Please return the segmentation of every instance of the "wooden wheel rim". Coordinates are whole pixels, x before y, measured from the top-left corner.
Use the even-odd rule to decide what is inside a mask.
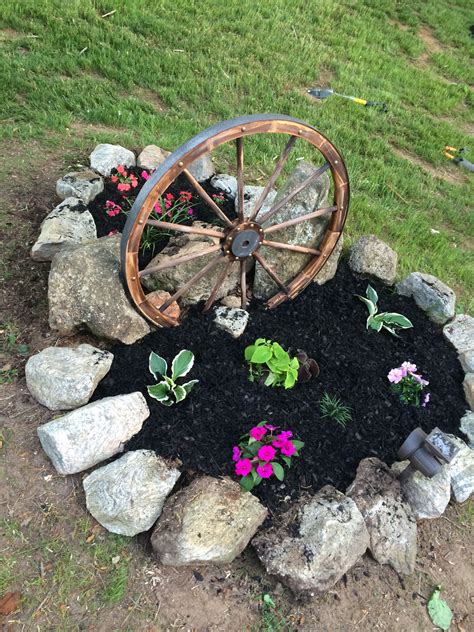
[[[331,215],[328,227],[321,243],[318,247],[320,254],[315,255],[306,265],[301,272],[286,285],[287,292],[279,291],[265,303],[268,308],[273,308],[290,298],[295,298],[312,280],[324,265],[337,244],[345,224],[349,202],[349,184],[347,171],[341,155],[330,141],[315,128],[298,119],[284,115],[271,114],[245,116],[221,122],[194,136],[171,154],[155,171],[141,189],[129,214],[121,237],[121,271],[124,283],[132,300],[141,314],[156,325],[163,327],[178,325],[178,321],[165,314],[148,300],[141,284],[139,276],[138,255],[142,233],[156,201],[167,189],[181,173],[185,171],[195,160],[225,143],[257,134],[285,134],[291,137],[302,138],[319,150],[329,167],[334,184],[334,198],[333,203],[337,208]]]

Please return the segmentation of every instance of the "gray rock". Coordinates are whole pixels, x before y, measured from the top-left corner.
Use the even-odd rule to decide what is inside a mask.
[[[443,333],[447,339],[456,349],[459,354],[462,354],[474,350],[474,317],[463,314],[458,314],[451,322],[444,326]]]
[[[51,328],[63,334],[70,334],[85,328],[97,336],[120,341],[126,344],[132,344],[150,332],[150,326],[131,305],[126,295],[119,275],[120,265],[120,235],[112,237],[105,237],[84,245],[74,247],[58,254],[53,260],[49,277],[48,297],[49,301],[49,323]]]
[[[104,176],[110,176],[112,170],[117,168],[117,166],[122,165],[126,167],[135,166],[135,156],[133,152],[119,145],[107,144],[98,144],[90,155],[90,167]]]
[[[52,410],[69,410],[87,404],[100,380],[109,372],[113,359],[113,354],[107,351],[98,349],[88,344],[82,344],[75,348],[67,347],[50,347],[31,357],[26,364],[25,369],[26,384],[31,394],[38,402]]]
[[[142,151],[139,155],[137,159],[137,166],[147,170],[152,171],[162,164],[165,160],[171,153],[155,145],[147,145]]]
[[[329,179],[327,174],[323,174],[288,203],[272,217],[271,223],[278,223],[307,214],[318,208],[327,205],[327,199],[329,188]],[[331,216],[327,214],[279,231],[277,241],[297,245],[304,245],[317,248],[323,238]],[[285,282],[289,282],[297,275],[313,256],[263,246],[260,250],[261,254],[267,262]],[[284,185],[279,191],[272,202],[276,204],[299,185],[311,174],[315,172],[315,167],[304,161],[300,161]],[[253,292],[256,297],[266,299],[276,293],[279,288],[258,263],[256,265]]]
[[[246,217],[250,216],[265,187],[249,185],[244,187],[244,216]],[[268,194],[262,206],[255,219],[257,220],[267,212],[272,206],[278,193],[273,189],[271,189]]]
[[[345,493],[352,498],[363,515],[370,538],[370,550],[374,558],[381,564],[388,564],[400,574],[408,575],[414,571],[417,548],[417,525],[410,508],[402,499],[400,485],[398,481],[391,473],[387,465],[376,458],[366,458],[359,463],[356,478]]]
[[[220,306],[215,309],[215,315],[214,322],[218,328],[228,332],[235,338],[240,337],[244,332],[249,320],[249,313],[243,309]]]
[[[471,410],[474,410],[474,373],[469,373],[465,375],[463,383],[463,387],[465,395],[466,400]]]
[[[450,433],[449,437],[459,449],[450,463],[443,467],[449,470],[451,478],[451,486],[453,494],[457,502],[461,503],[467,500],[474,491],[474,451],[467,446],[465,442]]]
[[[473,348],[459,355],[459,360],[463,369],[465,373],[474,373],[474,348]]]
[[[444,324],[453,318],[455,313],[456,296],[454,291],[435,277],[431,275],[418,272],[414,272],[409,275],[400,283],[396,285],[398,294],[403,296],[412,297],[419,308],[426,312],[430,319],[437,324]]]
[[[465,415],[461,418],[460,427],[461,431],[468,437],[469,445],[474,450],[474,412],[470,411],[466,411]]]
[[[355,273],[373,279],[380,281],[388,285],[392,285],[395,281],[398,257],[396,252],[389,247],[386,243],[379,239],[374,234],[360,237],[350,248],[349,265],[350,269]]]
[[[267,515],[267,510],[251,493],[242,491],[239,484],[227,478],[219,479],[204,476],[194,480],[190,485],[170,497],[165,503],[163,512],[151,537],[152,546],[160,562],[165,565],[177,566],[207,564],[222,564],[229,563],[242,552]]]
[[[328,258],[326,262],[314,279],[314,282],[319,285],[323,285],[334,277],[337,271],[339,260],[343,250],[343,235],[342,233],[336,246]]]
[[[168,268],[143,278],[143,284],[150,290],[162,289],[173,294],[206,265],[218,253],[214,252],[197,258],[184,264]],[[162,263],[191,254],[199,252],[219,243],[219,239],[202,235],[188,234],[181,234],[171,237],[166,247],[148,264],[147,269]],[[181,304],[185,306],[208,298],[222,270],[223,262],[217,266],[197,282],[180,299]],[[240,276],[238,266],[233,266],[230,274],[225,280],[217,294],[216,300],[235,291],[240,285]],[[192,226],[205,227],[209,226],[200,222],[194,222]],[[212,230],[224,231],[218,227],[212,226]]]
[[[413,472],[403,481],[402,486],[403,496],[410,506],[416,519],[430,519],[439,517],[443,514],[450,500],[450,494],[451,476],[448,468],[443,467],[440,473],[431,478],[426,477],[418,471]],[[391,470],[397,477],[404,470],[409,463],[408,461],[393,463]]]
[[[276,577],[296,593],[305,591],[324,592],[334,585],[358,560],[365,552],[370,542],[368,533],[362,515],[353,500],[349,498],[331,486],[327,485],[308,501],[302,501],[297,507],[283,515],[281,524],[269,530],[260,532],[252,541],[259,557],[268,572]]]
[[[113,462],[94,471],[83,480],[87,509],[98,522],[110,532],[131,536],[150,529],[161,514],[164,502],[180,476],[180,471],[166,462],[163,458],[148,450],[139,450],[127,453]]]
[[[40,236],[32,248],[31,257],[37,261],[51,261],[57,253],[71,246],[97,239],[96,225],[93,218],[82,200],[70,196],[53,209],[42,222]]]
[[[226,174],[218,174],[211,178],[211,185],[216,189],[224,193],[232,199],[235,200],[237,193],[237,181],[236,177]]]
[[[213,165],[210,154],[207,153],[202,156],[196,160],[190,165],[188,169],[197,181],[200,182],[207,180],[212,177],[215,173],[214,165]]]
[[[38,427],[37,431],[42,447],[59,473],[65,475],[77,473],[89,468],[123,451],[124,444],[139,431],[150,413],[143,395],[139,391],[129,394],[106,398],[96,401]]]
[[[95,172],[88,170],[77,172],[70,172],[58,180],[56,184],[56,192],[61,199],[65,199],[69,197],[74,197],[80,199],[87,205],[100,193],[104,190],[104,183],[102,177]]]

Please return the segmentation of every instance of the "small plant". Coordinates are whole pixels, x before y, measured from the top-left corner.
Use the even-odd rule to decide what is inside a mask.
[[[252,632],[292,632],[293,628],[289,623],[279,607],[277,607],[274,600],[269,593],[263,593],[259,595],[261,619],[260,625],[256,628],[252,628]]]
[[[429,381],[425,380],[422,375],[417,373],[417,366],[408,362],[403,362],[401,366],[397,368],[391,369],[387,376],[390,383],[392,391],[398,394],[402,402],[406,404],[413,405],[417,407],[426,407],[430,399],[430,393],[423,394],[424,387],[428,385]]]
[[[368,284],[366,291],[367,298],[357,295],[358,298],[366,304],[369,314],[366,323],[366,327],[367,329],[371,328],[378,332],[383,328],[393,335],[397,336],[395,328],[404,329],[413,327],[413,325],[409,319],[402,315],[394,312],[388,312],[378,313],[378,306],[377,308],[378,297],[377,292]]]
[[[249,378],[252,382],[257,380],[265,385],[274,387],[283,386],[287,389],[292,388],[295,384],[298,378],[299,362],[297,358],[291,358],[289,354],[283,349],[279,343],[260,338],[253,344],[245,348],[245,358],[249,364]]]
[[[212,196],[211,196],[215,203],[219,205],[223,205],[225,203],[226,199],[224,193],[221,192],[217,194],[212,194]]]
[[[113,217],[123,212],[122,207],[117,204],[111,200],[106,200],[105,205],[106,214],[111,217]]]
[[[156,379],[165,378],[156,385],[147,386],[148,394],[166,406],[170,406],[184,400],[198,380],[192,380],[181,385],[176,384],[176,380],[187,375],[193,366],[194,362],[194,354],[188,350],[181,350],[175,357],[172,362],[171,371],[171,377],[167,377],[168,366],[166,360],[152,351],[149,357],[149,369]]]
[[[434,625],[444,631],[450,630],[453,614],[447,603],[440,596],[441,590],[441,586],[437,586],[434,590],[427,604],[428,613]]]
[[[113,183],[117,183],[117,190],[122,192],[129,191],[133,188],[136,188],[138,185],[138,181],[137,177],[133,174],[128,172],[123,165],[118,165],[116,169],[116,174],[111,176],[111,180]]]
[[[297,381],[303,383],[310,381],[311,379],[319,376],[320,370],[318,363],[312,358],[303,350],[297,349],[296,353],[293,354],[291,350],[288,352],[298,360],[299,364]]]
[[[241,476],[240,484],[244,490],[249,491],[264,479],[269,478],[273,475],[281,482],[284,478],[284,471],[281,461],[289,468],[292,462],[291,458],[298,455],[304,443],[298,440],[292,439],[293,433],[289,431],[281,431],[275,434],[280,428],[264,421],[258,424],[242,437],[238,445],[233,448],[232,458],[235,463],[235,472],[237,476]]]
[[[346,405],[336,396],[331,396],[327,393],[324,393],[323,397],[320,402],[320,410],[322,414],[322,417],[329,417],[335,420],[339,424],[345,428],[347,424],[352,418],[350,408]]]
[[[175,223],[182,223],[193,218],[193,211],[191,202],[192,194],[188,191],[181,191],[176,199],[173,194],[169,193],[159,199],[154,205],[152,213],[150,215],[150,219],[164,222]],[[172,231],[164,230],[149,225],[144,228],[140,247],[142,251],[151,250],[153,254],[156,243],[163,237],[172,235]]]

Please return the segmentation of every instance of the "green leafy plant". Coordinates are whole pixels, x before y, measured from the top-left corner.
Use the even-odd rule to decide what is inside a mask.
[[[324,393],[323,397],[320,402],[320,410],[322,414],[322,417],[329,417],[333,419],[338,423],[345,428],[347,424],[352,418],[350,408],[346,405],[336,396],[331,396],[327,393]]]
[[[261,622],[259,623],[258,628],[252,628],[252,632],[292,632],[293,628],[288,621],[269,593],[263,593],[258,596],[260,603]]]
[[[394,312],[386,312],[378,313],[378,309],[377,305],[378,299],[378,293],[368,284],[366,291],[366,297],[356,295],[359,299],[365,303],[368,309],[369,314],[366,323],[366,327],[367,329],[371,328],[378,332],[383,328],[393,335],[397,336],[395,328],[404,329],[413,327],[413,325],[409,319],[402,315]]]
[[[440,598],[441,586],[437,586],[434,590],[427,604],[428,613],[434,625],[445,631],[448,630],[452,622],[453,614],[446,601]]]
[[[184,400],[198,380],[192,380],[180,385],[176,383],[176,380],[188,374],[194,364],[194,354],[188,350],[181,350],[175,357],[172,362],[171,369],[171,377],[167,377],[168,366],[166,360],[152,351],[149,357],[149,369],[156,379],[163,378],[163,380],[152,386],[147,386],[148,394],[155,399],[166,406],[170,406]]]
[[[282,348],[280,344],[263,338],[258,338],[254,344],[245,348],[245,358],[249,364],[249,377],[250,381],[258,381],[263,385],[276,387],[283,386],[287,389],[292,388],[295,384],[298,378],[299,362],[297,358],[291,358],[289,354]]]

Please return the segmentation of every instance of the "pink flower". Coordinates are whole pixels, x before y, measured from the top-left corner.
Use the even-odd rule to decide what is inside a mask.
[[[422,378],[422,376],[418,374],[413,374],[413,376],[418,383],[422,386],[425,386],[429,384],[429,381],[426,380]]]
[[[250,460],[251,459],[244,459],[242,460],[238,460],[235,467],[235,473],[240,476],[245,476],[249,474],[252,469],[252,464]]]
[[[422,405],[422,407],[426,407],[426,406],[430,400],[430,393],[427,393],[424,398]]]
[[[159,204],[157,203],[155,203],[154,206],[154,210],[159,214],[163,213],[162,212],[162,210]]]
[[[290,431],[282,431],[279,435],[278,434],[272,443],[276,448],[280,448],[281,449],[283,445],[285,445],[292,436],[292,432]]]
[[[257,441],[260,441],[266,433],[267,431],[265,427],[263,426],[259,426],[251,429],[249,433],[251,437]]]
[[[130,185],[126,183],[120,183],[117,185],[117,189],[120,191],[126,191],[130,190]]]
[[[264,427],[271,431],[273,431],[279,428],[280,427],[269,424],[265,424],[265,426]]]
[[[268,445],[264,445],[259,449],[257,454],[259,459],[263,461],[271,461],[275,456],[276,452],[274,448]]]
[[[150,174],[145,170],[144,169],[141,173],[141,177],[145,180],[148,180],[150,178]]]
[[[234,448],[233,446],[233,453],[232,460],[235,461],[239,461],[241,453],[241,451],[239,447],[235,446]]]
[[[193,213],[192,209],[190,207],[188,210],[188,215],[192,215]]]
[[[111,230],[108,234],[107,236],[112,236],[116,234],[118,234],[119,231],[117,230]]]
[[[168,193],[165,195],[165,199],[170,202],[174,200],[174,195],[170,193]]]
[[[282,431],[278,436],[283,438],[287,440],[291,438],[293,435],[294,434],[290,431]]]
[[[114,176],[111,176],[111,180],[113,183],[117,182],[118,178],[116,175],[112,175]]]
[[[393,368],[389,373],[387,377],[390,382],[396,384],[400,382],[403,378],[404,376],[403,372],[401,368]]]
[[[417,370],[417,366],[408,362],[403,362],[400,368],[406,370],[406,372],[414,374]]]
[[[118,165],[116,169],[117,172],[124,176],[128,175],[127,174],[123,165]]]
[[[165,209],[168,210],[172,205],[171,201],[165,200]]]
[[[286,456],[292,456],[295,452],[296,451],[294,446],[292,442],[288,441],[281,447],[281,453]]]
[[[273,472],[272,465],[269,463],[264,463],[257,466],[256,469],[257,474],[262,478],[268,478],[272,476]]]

